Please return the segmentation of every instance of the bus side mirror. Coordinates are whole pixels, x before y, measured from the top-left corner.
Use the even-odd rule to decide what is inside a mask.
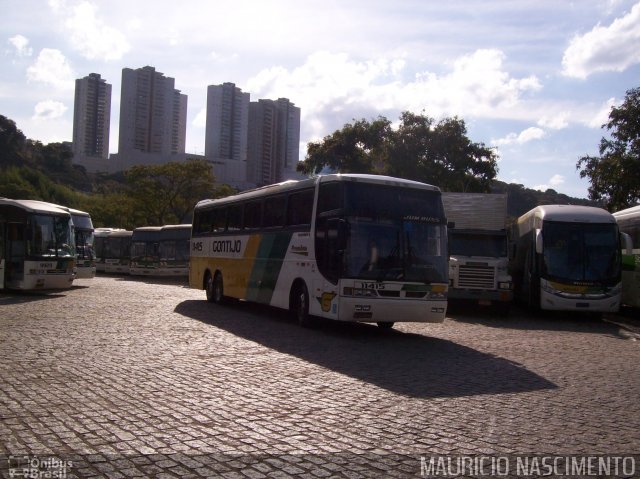
[[[536,229],[535,232],[535,250],[537,254],[542,254],[543,250],[543,238],[542,233],[540,229]]]
[[[633,253],[633,245],[632,240],[629,234],[620,232],[620,241],[622,248],[625,253],[623,254],[632,255]]]

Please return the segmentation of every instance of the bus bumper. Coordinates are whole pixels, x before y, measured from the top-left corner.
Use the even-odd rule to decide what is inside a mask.
[[[431,301],[406,299],[394,301],[383,301],[367,300],[363,298],[342,297],[339,306],[337,319],[341,321],[358,322],[419,322],[440,323],[444,321],[446,314],[447,300],[435,300]]]
[[[614,313],[619,311],[621,300],[620,295],[606,296],[601,298],[575,297],[571,298],[560,296],[542,289],[540,299],[540,307],[544,310],[567,311],[579,311],[601,313]]]

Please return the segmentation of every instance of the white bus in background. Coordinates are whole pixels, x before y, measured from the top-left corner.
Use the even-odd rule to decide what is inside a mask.
[[[515,254],[511,263],[511,270],[514,281],[515,295],[532,307],[547,310],[579,311],[600,313],[618,311],[621,301],[621,259],[620,248],[621,236],[614,217],[605,210],[593,207],[566,205],[545,205],[534,208],[520,217],[514,227],[512,238],[516,243]]]
[[[192,224],[182,224],[180,225],[166,225],[161,228],[160,235],[159,253],[160,259],[157,275],[166,276],[188,276],[190,244]]]
[[[131,254],[130,275],[156,275],[160,267],[160,240],[162,227],[156,226],[147,226],[145,227],[139,227],[134,229],[131,239]]]
[[[130,274],[130,256],[132,231],[120,229],[107,232],[104,243],[104,273]]]
[[[300,181],[290,181],[257,189],[220,199],[200,201],[195,207],[190,260],[190,287],[206,290],[208,301],[220,303],[226,296],[262,303],[292,311],[302,325],[309,324],[309,316],[317,316],[343,321],[376,323],[383,328],[393,327],[394,322],[443,322],[446,313],[448,278],[446,221],[440,191],[437,187],[418,182],[377,175],[333,174]]]
[[[96,257],[96,272],[105,272],[105,245],[108,234],[117,229],[111,228],[96,228],[94,231],[94,249]]]
[[[29,290],[38,289],[65,289],[71,287],[75,274],[75,259],[76,255],[73,230],[73,224],[70,213],[59,206],[39,201],[0,198],[0,217],[3,224],[5,264],[4,279],[4,287],[11,289]]]
[[[632,244],[631,248],[627,247],[623,248],[622,254],[623,258],[622,284],[622,304],[640,309],[640,206],[636,206],[613,213],[621,232],[628,234]]]
[[[77,270],[76,275],[76,279],[83,279],[96,277],[96,257],[94,247],[94,230],[90,214],[86,212],[70,208],[67,208],[70,214],[74,225],[74,229],[76,249],[76,264]]]

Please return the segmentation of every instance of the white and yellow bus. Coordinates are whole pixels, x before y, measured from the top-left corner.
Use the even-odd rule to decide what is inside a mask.
[[[208,301],[219,303],[226,297],[262,303],[292,311],[303,326],[309,324],[310,315],[344,321],[373,322],[386,329],[398,321],[443,322],[446,313],[448,280],[446,221],[439,188],[422,183],[384,176],[349,174],[336,174],[268,186],[221,199],[200,201],[195,207],[191,244],[190,267],[190,287],[206,290]]]
[[[640,309],[640,206],[636,206],[613,213],[621,232],[628,234],[630,237],[631,247],[623,248],[622,255],[623,260],[622,283],[622,304]]]
[[[70,213],[65,209],[57,205],[39,201],[0,198],[0,217],[3,224],[2,228],[4,237],[4,288],[25,290],[44,289],[63,289],[70,288],[75,277],[76,255],[72,221]]]
[[[520,217],[514,227],[512,237],[516,247],[510,266],[514,282],[514,295],[535,309],[566,311],[579,311],[599,313],[619,311],[621,299],[621,262],[620,245],[624,240],[624,235],[620,235],[615,219],[611,214],[601,208],[571,205],[542,205],[534,208]]]

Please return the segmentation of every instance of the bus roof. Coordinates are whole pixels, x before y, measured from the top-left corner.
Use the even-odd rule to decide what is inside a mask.
[[[70,216],[68,210],[58,205],[37,200],[16,200],[5,198],[0,198],[0,205],[12,206],[23,210],[30,213],[39,213],[54,214],[64,216]]]
[[[106,231],[108,237],[125,237],[132,236],[132,231],[128,230],[118,229],[119,230],[115,230],[107,232]]]
[[[531,216],[535,216],[545,221],[549,221],[585,223],[615,223],[614,217],[608,212],[602,208],[577,205],[541,205],[534,208],[520,217],[518,222],[524,221]]]
[[[187,229],[191,230],[192,226],[192,224],[179,224],[177,225],[165,225],[160,228],[163,230],[174,230]]]
[[[617,219],[615,220],[622,219],[628,219],[639,216],[640,214],[640,205],[639,205],[632,207],[622,210],[613,213],[613,216]]]
[[[90,217],[90,214],[87,212],[71,208],[64,208],[66,209],[73,215],[86,217]]]
[[[336,181],[343,181],[371,183],[393,186],[408,186],[435,191],[440,191],[438,187],[421,182],[381,175],[365,174],[328,174],[302,180],[291,180],[246,191],[233,195],[222,198],[214,199],[205,199],[197,203],[196,209],[198,209],[212,205],[259,197],[269,194],[275,194],[312,187],[317,183]]]

